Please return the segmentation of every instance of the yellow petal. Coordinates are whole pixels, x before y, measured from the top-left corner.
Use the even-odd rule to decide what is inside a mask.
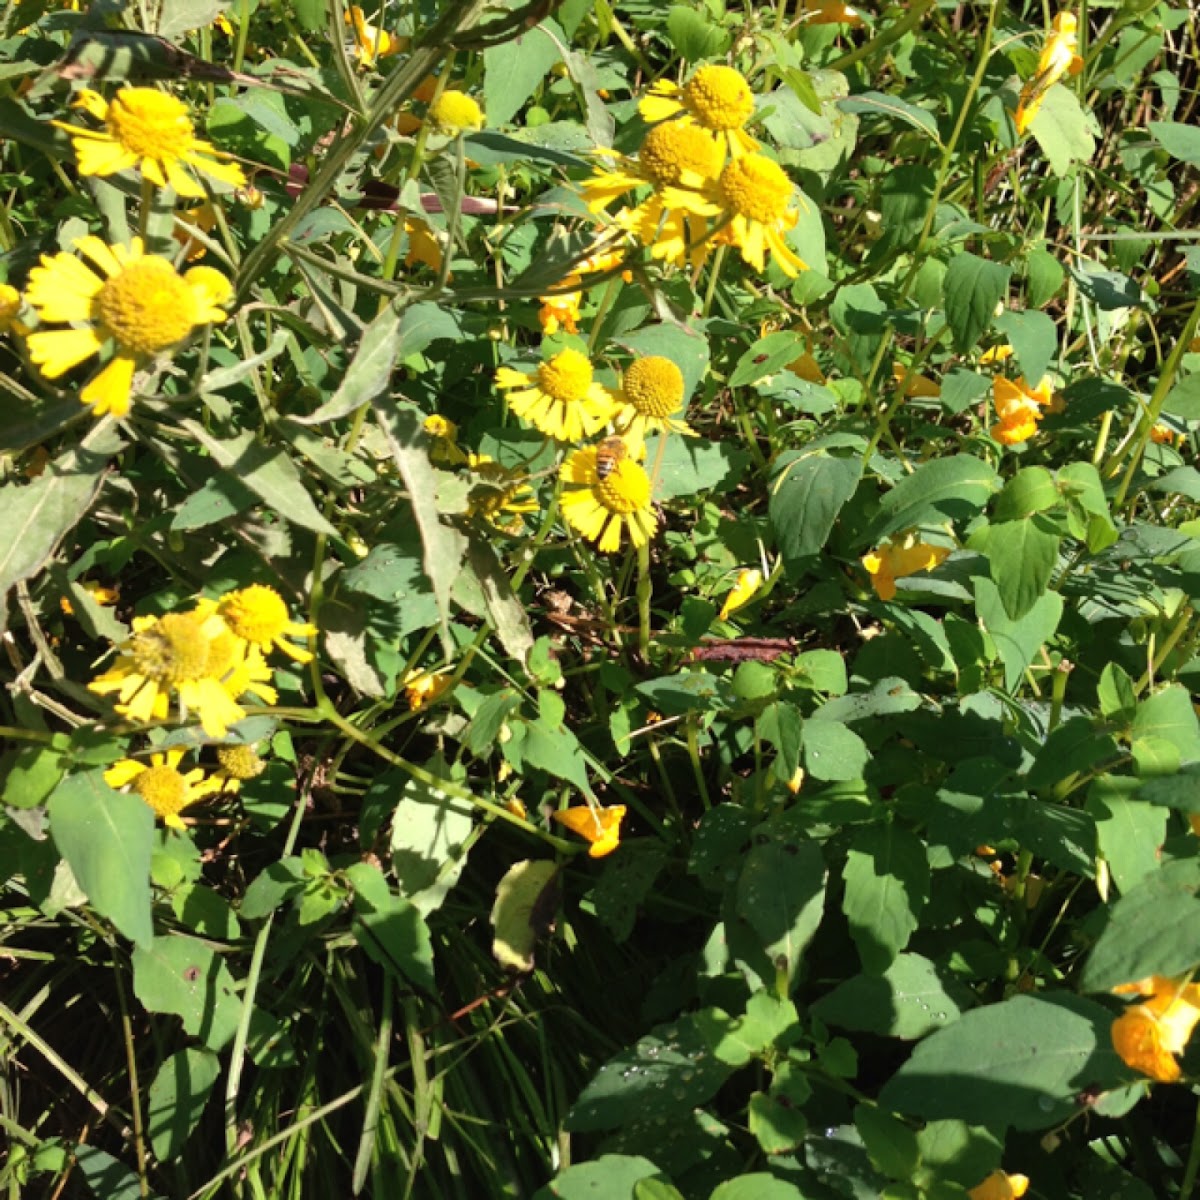
[[[131,405],[131,392],[135,361],[124,354],[117,354],[80,392],[80,402],[94,406],[94,415],[101,416],[109,413],[118,418],[126,417]]]
[[[50,379],[56,379],[99,351],[104,343],[92,327],[82,329],[41,331],[28,335],[27,344],[32,362],[41,368],[43,374]]]
[[[763,582],[763,575],[760,570],[752,568],[740,571],[734,586],[727,596],[719,614],[719,619],[724,620],[733,612],[747,604],[759,590]]]

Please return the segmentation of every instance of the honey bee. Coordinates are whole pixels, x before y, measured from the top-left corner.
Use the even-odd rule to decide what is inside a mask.
[[[611,436],[604,439],[597,448],[596,463],[597,476],[602,480],[607,479],[619,463],[628,456],[629,450],[623,438],[619,436]]]

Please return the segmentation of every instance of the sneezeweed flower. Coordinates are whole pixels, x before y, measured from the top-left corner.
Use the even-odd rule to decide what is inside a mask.
[[[256,778],[266,770],[267,763],[251,745],[223,745],[215,748],[219,767],[211,777],[223,793],[235,794],[240,791],[242,784]]]
[[[210,646],[209,663],[210,674],[221,680],[221,685],[230,697],[236,700],[248,693],[257,697],[267,705],[274,705],[278,697],[276,689],[271,685],[272,673],[260,648],[245,641],[226,627],[214,637]],[[206,609],[207,605],[201,604],[198,609]]]
[[[734,69],[724,65],[703,65],[696,70],[687,84],[682,87],[670,81],[657,81],[639,104],[639,113],[648,122],[659,122],[675,118],[686,124],[694,123],[717,135],[733,156],[758,150],[758,144],[743,128],[754,112],[754,97],[744,77]]]
[[[685,186],[665,189],[665,199],[667,203],[702,216],[717,218],[719,239],[740,247],[742,259],[760,272],[764,270],[764,255],[768,249],[784,273],[793,278],[808,267],[785,242],[783,234],[796,226],[799,211],[791,205],[795,195],[794,183],[777,163],[760,154],[746,154],[728,161],[717,180],[697,186],[697,181],[684,178]]]
[[[1038,113],[1050,88],[1067,74],[1076,75],[1083,69],[1083,59],[1078,55],[1077,18],[1071,12],[1061,12],[1054,18],[1049,36],[1040,54],[1035,74],[1022,88],[1014,118],[1018,135],[1023,136]]]
[[[760,589],[764,579],[762,571],[756,568],[752,568],[739,571],[734,585],[726,597],[719,614],[719,620],[726,620],[731,614],[751,601]]]
[[[380,59],[397,53],[405,45],[406,39],[396,38],[383,29],[367,22],[363,9],[353,4],[345,10],[344,21],[352,28],[355,56],[360,66],[370,68]]]
[[[254,584],[226,594],[215,603],[215,608],[233,634],[268,654],[272,648],[278,649],[298,663],[308,663],[313,657],[311,652],[286,640],[285,635],[296,637],[313,637],[319,632],[315,625],[292,620],[285,603],[277,591],[266,585]]]
[[[1043,410],[1051,407],[1054,399],[1052,386],[1048,378],[1043,378],[1035,388],[1030,388],[1022,376],[1016,382],[1003,376],[996,376],[993,385],[994,404],[998,421],[991,429],[991,435],[1002,444],[1010,446],[1027,441],[1036,433],[1038,425],[1044,414]]]
[[[430,105],[428,117],[441,132],[454,134],[481,129],[484,123],[483,113],[477,101],[464,92],[447,88]]]
[[[80,175],[107,176],[136,167],[155,187],[172,187],[180,196],[201,199],[206,193],[195,172],[235,188],[246,184],[242,168],[207,142],[197,138],[187,105],[172,95],[153,88],[124,87],[109,101],[86,87],[78,93],[72,105],[104,123],[104,130],[93,130],[58,122],[52,123],[71,135]]]
[[[228,631],[222,619],[213,612],[192,612],[134,618],[132,635],[119,647],[117,662],[88,685],[89,690],[102,694],[117,693],[116,711],[131,720],[143,723],[168,719],[172,697],[177,697],[181,721],[191,713],[197,714],[207,735],[224,738],[228,726],[244,718],[245,712],[221,683],[228,670],[228,654],[215,642]]]
[[[105,783],[116,790],[128,786],[141,797],[167,827],[181,831],[186,827],[179,814],[187,807],[217,791],[221,785],[217,780],[207,777],[202,768],[195,768],[185,774],[178,769],[186,753],[185,749],[172,749],[163,754],[152,754],[150,765],[131,759],[120,760],[104,772]]]
[[[564,487],[560,502],[564,519],[585,538],[596,543],[601,551],[609,552],[619,550],[623,528],[627,531],[633,546],[644,545],[655,533],[657,520],[651,504],[651,486],[649,477],[641,465],[628,456],[615,463],[603,479],[598,472],[598,446],[586,446],[573,451],[563,463],[560,474]]]
[[[424,671],[417,669],[407,672],[403,685],[407,702],[411,711],[417,711],[430,705],[442,696],[451,685],[452,677],[444,671]]]
[[[26,297],[43,323],[74,325],[66,330],[38,330],[27,337],[30,357],[46,377],[54,380],[112,344],[113,357],[80,391],[80,401],[93,407],[94,414],[124,417],[130,409],[134,370],[177,347],[198,327],[226,320],[222,306],[233,294],[228,279],[210,267],[193,267],[181,276],[167,259],[144,254],[142,240],[134,237],[129,248],[109,245],[90,234],[75,241],[75,247],[91,266],[67,251],[41,257],[41,265],[31,270]]]
[[[930,545],[919,540],[914,533],[909,533],[901,542],[891,540],[865,555],[861,559],[862,564],[869,574],[872,586],[877,596],[884,601],[891,601],[896,595],[896,579],[935,569],[951,552],[948,547]]]
[[[434,414],[424,419],[423,430],[429,440],[428,454],[431,462],[437,466],[453,468],[466,464],[470,457],[457,445],[458,431],[457,425],[440,414]]]
[[[25,331],[18,318],[23,300],[17,289],[8,284],[0,284],[0,334],[6,333],[11,330],[20,333]]]
[[[576,442],[595,433],[609,421],[614,411],[614,402],[610,391],[594,381],[591,361],[579,351],[568,348],[543,361],[534,372],[524,372],[506,367],[498,368],[495,378],[497,387],[510,390],[507,403],[512,412],[555,440],[566,442]]]
[[[1159,1082],[1171,1083],[1180,1080],[1182,1072],[1174,1056],[1183,1053],[1200,1018],[1200,985],[1161,976],[1152,977],[1114,988],[1116,993],[1140,995],[1148,998],[1130,1008],[1113,1022],[1111,1036],[1114,1049],[1127,1065]]]
[[[551,814],[554,820],[591,842],[588,852],[590,857],[599,858],[608,855],[619,846],[621,822],[626,814],[626,806],[620,805],[594,808],[586,804],[557,811]]]
[[[650,432],[675,432],[694,435],[695,431],[675,415],[682,409],[684,398],[684,379],[678,366],[668,358],[661,356],[647,356],[635,360],[625,369],[621,388],[613,395],[618,407],[613,420],[619,431],[635,445],[640,445]]]
[[[1018,1200],[1026,1194],[1030,1180],[1022,1174],[1009,1175],[998,1169],[980,1183],[968,1191],[969,1200]]]
[[[485,455],[471,454],[468,459],[473,480],[468,499],[468,515],[481,518],[500,531],[513,536],[519,535],[525,528],[524,515],[538,511],[536,496],[525,472],[504,466]]]

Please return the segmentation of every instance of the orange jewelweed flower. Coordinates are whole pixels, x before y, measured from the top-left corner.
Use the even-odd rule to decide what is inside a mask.
[[[880,600],[889,601],[896,597],[896,579],[934,570],[951,552],[950,548],[926,544],[910,532],[899,544],[893,540],[862,556],[861,563],[870,576],[872,586]]]
[[[1023,85],[1014,117],[1018,134],[1023,136],[1038,113],[1050,88],[1067,74],[1076,75],[1082,70],[1083,61],[1078,54],[1077,19],[1071,12],[1061,12],[1054,19],[1049,36],[1040,55],[1035,75]]]
[[[967,1192],[971,1200],[1018,1200],[1026,1194],[1030,1180],[1022,1174],[1009,1175],[1001,1170],[996,1170],[983,1181]]]
[[[1052,409],[1054,402],[1053,389],[1048,378],[1043,378],[1036,387],[1030,388],[1023,377],[1015,381],[997,375],[992,386],[998,423],[991,428],[991,435],[1004,445],[1015,445],[1026,441],[1035,434],[1045,409]]]
[[[553,819],[586,839],[591,843],[588,853],[590,857],[597,858],[606,856],[618,847],[620,840],[620,826],[627,810],[624,805],[593,808],[587,804],[553,812]]]
[[[719,619],[724,620],[732,613],[750,602],[760,589],[764,579],[762,571],[756,568],[752,568],[739,571],[734,585],[726,597],[719,614]]]
[[[1117,994],[1137,994],[1148,998],[1130,1008],[1112,1023],[1111,1034],[1114,1049],[1127,1065],[1159,1082],[1177,1082],[1182,1073],[1175,1056],[1184,1052],[1200,1016],[1200,985],[1157,975],[1113,989]]]

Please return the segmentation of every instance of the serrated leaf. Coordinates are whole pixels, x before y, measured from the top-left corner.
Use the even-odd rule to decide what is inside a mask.
[[[1168,813],[1156,804],[1136,798],[1137,780],[1127,777],[1102,776],[1093,783],[1088,793],[1087,810],[1095,822],[1098,848],[1107,862],[1112,879],[1121,894],[1125,894],[1160,868],[1161,849],[1166,833]]]
[[[1151,133],[1171,156],[1195,166],[1200,164],[1200,131],[1195,126],[1176,122],[1158,121],[1150,121],[1148,127]]]
[[[880,1103],[897,1112],[925,1118],[956,1118],[993,1128],[1009,1126],[1021,1130],[1037,1130],[1058,1125],[1078,1111],[1077,1096],[1082,1085],[1104,1089],[1126,1080],[1128,1072],[1112,1048],[1109,1033],[1113,1018],[1109,1009],[1077,996],[1062,994],[1039,997],[1020,996],[965,1013],[957,1022],[928,1036],[880,1092]]]
[[[975,577],[976,611],[993,642],[1004,666],[1006,688],[1013,689],[1045,643],[1055,634],[1063,613],[1063,599],[1058,593],[1050,592],[1042,595],[1027,613],[1016,621],[1009,616],[996,584],[989,579]]]
[[[990,571],[1007,614],[1013,621],[1018,621],[1030,611],[1047,589],[1058,561],[1059,538],[1052,527],[1046,527],[1036,515],[1027,519],[992,524],[981,530],[970,542],[971,547],[982,549],[988,560]]]
[[[842,907],[866,971],[879,974],[886,971],[918,927],[920,914],[929,898],[930,871],[924,845],[917,836],[891,822],[885,825],[873,825],[856,831],[849,850],[843,874],[845,889]]]
[[[56,787],[47,804],[52,839],[95,910],[140,947],[149,947],[153,937],[150,885],[150,868],[154,835],[154,815],[141,796],[115,792],[104,782],[101,768],[69,776]]]
[[[490,922],[494,930],[492,952],[502,968],[520,973],[533,971],[535,945],[551,928],[558,905],[558,867],[550,860],[524,860],[511,866],[497,886],[496,896],[490,915]]]
[[[993,321],[995,309],[1004,297],[1011,273],[1010,267],[983,259],[964,250],[955,255],[948,265],[943,285],[944,299],[947,322],[952,332],[955,348],[960,353],[966,353],[978,343],[980,337]]]

